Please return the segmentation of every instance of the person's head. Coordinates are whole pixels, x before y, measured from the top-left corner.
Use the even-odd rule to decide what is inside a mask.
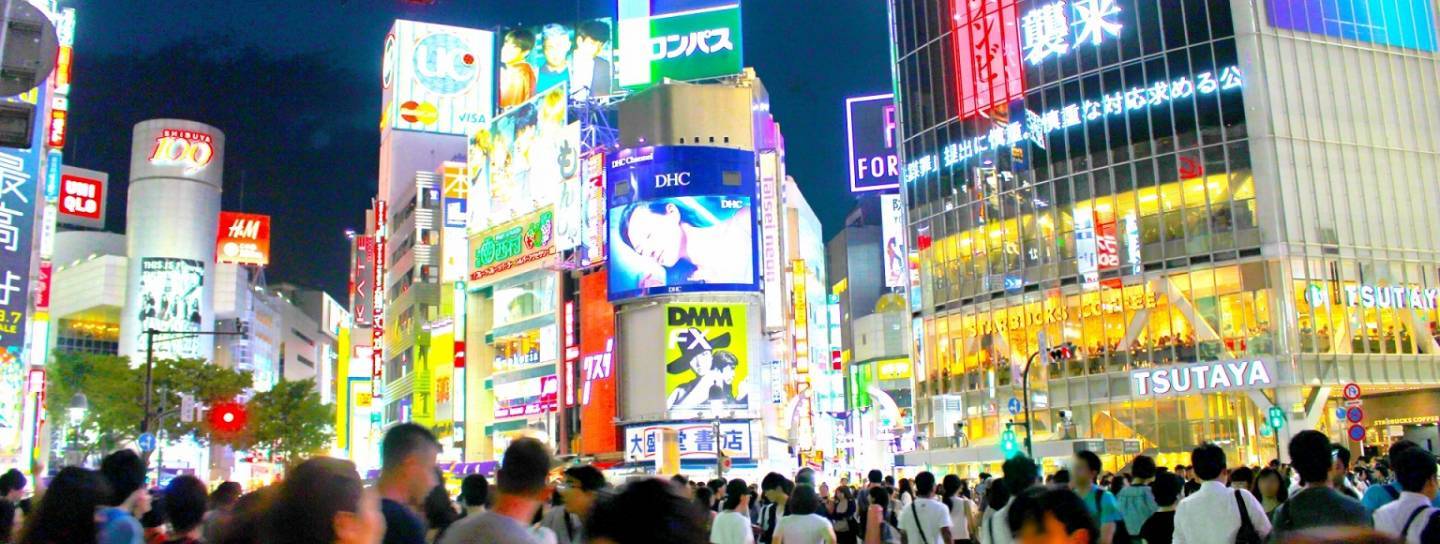
[[[467,476],[462,480],[461,487],[461,497],[466,507],[482,507],[488,505],[489,487],[489,483],[483,475],[477,474],[472,474]]]
[[[1290,441],[1288,450],[1291,457],[1291,464],[1299,474],[1302,484],[1321,484],[1328,483],[1330,474],[1337,461],[1329,440],[1323,433],[1313,430],[1305,430],[1295,434]]]
[[[1017,496],[1011,506],[1006,520],[1014,533],[1018,544],[1094,544],[1098,541],[1099,533],[1097,526],[1081,498],[1064,487],[1033,487]]]
[[[883,483],[884,475],[880,470],[872,469],[867,474],[867,480],[870,484],[879,485]]]
[[[1183,481],[1179,476],[1168,473],[1156,475],[1154,480],[1150,485],[1156,504],[1161,507],[1167,507],[1174,506],[1179,500],[1183,487]]]
[[[171,480],[165,488],[162,503],[165,513],[174,532],[183,534],[198,529],[206,511],[207,497],[205,484],[194,476],[182,475]]]
[[[560,491],[566,511],[583,517],[588,516],[597,496],[608,484],[602,472],[593,466],[589,465],[580,465],[567,468],[564,472],[564,484]],[[706,486],[705,490],[713,494]]]
[[[750,498],[751,492],[746,482],[741,479],[733,479],[726,483],[724,496],[723,509],[728,511],[735,510],[747,510],[750,504]]]
[[[914,489],[911,481],[907,478],[901,478],[899,481],[897,491],[899,495],[909,494],[914,495]]]
[[[1229,487],[1236,489],[1253,490],[1253,486],[1254,472],[1248,467],[1243,466],[1231,471],[1229,478]]]
[[[1390,446],[1387,452],[1387,457],[1391,460],[1391,464],[1393,467],[1393,460],[1398,453],[1407,449],[1420,447],[1416,442],[1407,439],[1403,439],[1395,442]]]
[[[786,506],[786,510],[792,515],[802,515],[822,512],[823,507],[823,503],[816,489],[810,485],[797,485],[789,497]]]
[[[807,467],[799,470],[796,475],[795,482],[796,485],[815,485],[815,478],[813,469]]]
[[[534,33],[525,28],[517,28],[510,31],[505,35],[500,53],[500,59],[502,63],[512,65],[524,62],[526,57],[534,47],[535,37]]]
[[[710,225],[711,221],[702,218],[688,206],[679,204],[672,200],[654,200],[630,204],[622,211],[619,230],[623,242],[641,256],[664,268],[671,268],[681,260],[688,257],[686,226],[704,227]]]
[[[599,20],[591,20],[580,23],[576,28],[575,47],[575,53],[577,57],[585,57],[592,58],[596,56],[602,51],[605,44],[610,40],[611,28],[609,24]]]
[[[542,28],[542,50],[546,64],[546,68],[552,71],[558,71],[566,68],[572,45],[570,33],[564,26],[557,24],[548,24]]]
[[[225,481],[218,485],[214,491],[210,494],[209,501],[209,507],[213,509],[228,510],[232,509],[242,494],[243,489],[238,482],[230,481]]]
[[[700,486],[694,488],[692,492],[694,501],[703,508],[709,511],[714,499],[714,492],[707,486]]]
[[[1259,472],[1256,477],[1255,485],[1258,497],[1262,500],[1268,498],[1275,501],[1284,502],[1288,497],[1288,486],[1280,472],[1274,468],[1267,467]]]
[[[888,487],[895,487],[896,483],[894,476],[890,475],[886,475],[883,481],[884,485]]]
[[[534,438],[525,437],[514,440],[505,450],[496,478],[496,487],[500,494],[525,499],[543,504],[548,498],[547,478],[552,465],[552,458],[550,450],[544,443]]]
[[[1395,472],[1397,480],[1403,490],[1424,495],[1432,499],[1435,497],[1437,488],[1437,466],[1435,457],[1420,448],[1411,448],[1403,451],[1392,458],[1391,462]]]
[[[1226,468],[1226,456],[1224,450],[1212,443],[1206,442],[1192,450],[1192,467],[1187,470],[1194,471],[1194,476],[1204,481],[1211,481],[1220,479]]]
[[[303,462],[290,471],[268,511],[267,541],[279,544],[322,543],[369,544],[377,541],[385,532],[385,521],[380,512],[379,497],[375,492],[365,490],[354,465],[351,461],[325,457],[316,457]]]
[[[1056,485],[1069,485],[1072,480],[1072,475],[1070,469],[1060,468],[1052,475],[1050,483]]]
[[[762,481],[762,495],[771,502],[782,503],[787,501],[794,488],[794,483],[783,476],[775,473],[769,473]]]
[[[959,476],[954,474],[947,474],[942,480],[941,490],[943,496],[948,499],[958,494],[961,490],[963,482]]]
[[[1175,473],[1183,479],[1190,479],[1190,474],[1189,468],[1185,465],[1177,465],[1175,468]]]
[[[1133,460],[1131,466],[1131,472],[1137,483],[1147,481],[1155,477],[1156,471],[1156,466],[1154,458],[1146,455],[1138,455]]]
[[[424,516],[430,529],[444,529],[454,522],[459,516],[453,506],[447,489],[441,478],[441,482],[432,488],[423,500],[422,507]]]
[[[33,512],[25,518],[25,522],[16,542],[33,543],[97,543],[96,513],[98,508],[109,504],[112,492],[107,481],[96,472],[72,466],[63,468],[50,483]]]
[[[717,498],[723,498],[723,492],[726,488],[727,482],[724,478],[713,478],[707,482],[706,486],[708,487]]]
[[[936,484],[936,479],[933,473],[927,471],[923,471],[916,476],[914,482],[915,492],[917,497],[929,497],[934,496]]]
[[[1075,453],[1072,465],[1072,478],[1074,482],[1083,485],[1089,485],[1094,483],[1102,468],[1102,462],[1096,453],[1086,450]]]
[[[1330,472],[1330,482],[1334,485],[1339,486],[1344,484],[1350,467],[1351,455],[1347,448],[1339,444],[1331,444],[1331,450],[1333,461]]]
[[[870,503],[881,507],[888,510],[890,499],[888,489],[882,486],[877,485],[870,488],[868,492],[868,498]]]
[[[1002,466],[1002,483],[1009,493],[1012,496],[1034,485],[1038,474],[1038,468],[1034,461],[1023,455],[1017,455],[1005,461]]]
[[[834,490],[834,495],[836,499],[843,500],[849,500],[854,498],[854,491],[847,485],[842,484]]]
[[[12,502],[17,501],[20,499],[27,484],[27,478],[18,470],[13,468],[0,475],[0,499],[8,500]]]
[[[404,491],[405,502],[420,503],[438,482],[436,475],[436,459],[440,451],[440,445],[433,433],[424,427],[413,423],[401,423],[387,430],[381,442],[382,470],[381,476],[382,488],[388,484]]]
[[[631,482],[621,487],[617,493],[604,496],[597,502],[593,513],[587,521],[585,531],[588,541],[594,544],[645,544],[662,542],[680,544],[705,544],[709,533],[705,529],[709,519],[708,512],[698,504],[682,495],[677,487],[662,479],[646,478]]]
[[[688,477],[682,474],[674,474],[670,479],[672,484],[676,485],[683,492],[689,493],[687,492],[690,487],[690,482]]]
[[[107,481],[111,490],[111,496],[106,503],[110,506],[128,505],[132,514],[139,517],[150,510],[150,498],[145,486],[147,469],[144,461],[133,450],[123,449],[112,453],[103,458],[100,465],[100,473]]]

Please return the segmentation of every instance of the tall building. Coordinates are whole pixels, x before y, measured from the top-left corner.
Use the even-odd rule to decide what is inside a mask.
[[[1140,451],[1158,453],[1162,465],[1184,463],[1184,453],[1203,441],[1219,443],[1237,463],[1262,464],[1297,430],[1319,428],[1341,443],[1382,445],[1398,436],[1434,436],[1433,418],[1395,409],[1434,398],[1439,382],[1440,237],[1429,212],[1440,196],[1433,172],[1440,166],[1440,105],[1435,6],[1430,2],[1370,2],[1343,13],[1323,13],[1325,3],[1306,0],[1263,0],[1249,3],[1131,0],[925,2],[891,0],[901,139],[902,188],[911,247],[919,253],[915,297],[917,432],[930,449],[903,455],[906,465],[993,465],[1001,459],[1000,438],[1009,425],[1023,441],[1028,404],[1036,456],[1049,462],[1081,448],[1103,451],[1109,467]],[[1397,397],[1354,424],[1336,416],[1346,399],[1362,390],[1368,399]],[[1030,369],[1030,396],[1022,395],[1022,375],[1033,353],[1064,342],[1075,344],[1075,358],[1056,362],[1039,357]]]

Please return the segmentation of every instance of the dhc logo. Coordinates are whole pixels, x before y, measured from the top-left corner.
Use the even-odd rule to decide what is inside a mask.
[[[690,185],[691,172],[677,172],[675,173],[667,173],[655,175],[655,188],[681,187]]]
[[[454,34],[444,33],[436,33],[421,39],[416,45],[413,61],[417,79],[424,87],[433,92],[444,95],[452,95],[462,93],[471,87],[478,75],[478,60],[464,40]]]

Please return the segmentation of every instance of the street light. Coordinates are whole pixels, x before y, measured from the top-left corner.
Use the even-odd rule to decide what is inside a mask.
[[[82,423],[88,410],[88,398],[81,392],[77,392],[70,401],[67,409],[69,421],[72,426],[77,426]]]

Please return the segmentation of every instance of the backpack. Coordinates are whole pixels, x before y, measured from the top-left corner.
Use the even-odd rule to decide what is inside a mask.
[[[1131,536],[1123,520],[1115,521],[1115,529],[1111,544],[1131,544]],[[1103,496],[1108,492],[1103,489],[1096,487],[1095,489],[1096,517],[1097,525],[1103,526],[1101,519],[1103,516]]]
[[[1240,514],[1241,524],[1236,534],[1235,544],[1262,544],[1263,541],[1250,518],[1249,513],[1242,496],[1240,490],[1234,490],[1234,497]]]

